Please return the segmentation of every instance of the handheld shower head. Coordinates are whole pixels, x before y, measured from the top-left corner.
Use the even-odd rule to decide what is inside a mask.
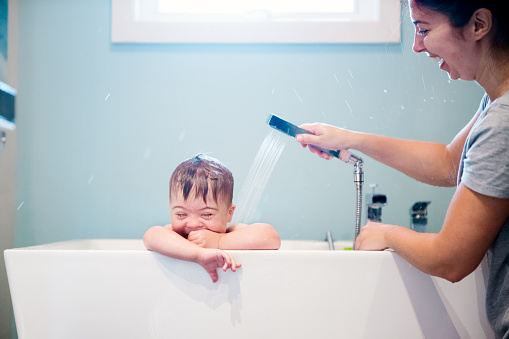
[[[272,114],[268,116],[267,123],[275,129],[292,137],[296,137],[296,135],[301,134],[313,134],[311,132],[301,128],[275,115]],[[314,145],[310,145],[314,148],[318,149],[335,157],[339,158],[340,151],[331,150],[322,148]]]
[[[296,137],[296,135],[301,134],[313,134],[311,132],[301,128],[275,115],[271,114],[267,120],[267,124],[268,124],[275,129],[292,137]],[[311,145],[309,146],[331,155],[339,159],[340,151],[327,149],[322,148],[315,145]],[[348,163],[355,165],[360,161],[363,162],[360,158],[352,154],[351,153],[349,158]]]

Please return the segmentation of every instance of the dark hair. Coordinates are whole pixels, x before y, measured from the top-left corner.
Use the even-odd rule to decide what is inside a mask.
[[[492,14],[494,34],[493,35],[493,47],[506,51],[509,50],[509,20],[503,16],[507,16],[509,6],[506,0],[413,0],[418,7],[427,8],[433,11],[441,13],[447,16],[453,26],[458,28],[466,26],[469,21],[476,10],[483,8],[490,10]]]
[[[185,201],[192,192],[194,198],[202,196],[205,203],[210,189],[214,201],[218,204],[218,196],[221,202],[228,203],[228,207],[232,204],[233,194],[233,188],[234,182],[232,173],[228,168],[216,159],[199,153],[198,155],[183,162],[175,169],[171,176],[169,186],[171,200],[171,194],[182,193]]]

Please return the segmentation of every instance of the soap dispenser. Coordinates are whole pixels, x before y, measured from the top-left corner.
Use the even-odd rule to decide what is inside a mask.
[[[428,201],[420,201],[422,202],[417,202],[412,206],[410,210],[411,220],[411,229],[417,232],[423,233],[427,233],[427,220],[428,222],[427,213],[428,215],[427,209],[428,205],[432,202]]]

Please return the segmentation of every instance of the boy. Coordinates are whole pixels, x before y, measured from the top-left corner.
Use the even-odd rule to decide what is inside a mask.
[[[217,268],[222,268],[224,272],[229,268],[235,272],[240,265],[225,250],[280,249],[280,237],[271,225],[259,223],[250,225],[244,224],[238,224],[227,227],[227,223],[231,221],[236,206],[232,204],[234,179],[231,172],[221,163],[217,160],[199,153],[193,158],[186,160],[177,167],[170,178],[170,210],[172,224],[164,226],[154,226],[147,230],[144,236],[144,244],[147,249],[177,259],[195,262],[202,266],[215,283],[218,279]]]

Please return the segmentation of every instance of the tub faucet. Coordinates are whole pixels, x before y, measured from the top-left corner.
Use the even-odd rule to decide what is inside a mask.
[[[423,233],[427,233],[427,206],[432,202],[428,201],[420,201],[422,202],[417,202],[412,206],[410,210],[411,220],[411,229],[417,232]]]
[[[335,247],[333,238],[332,233],[331,231],[327,231],[326,236],[326,240],[328,244],[328,249],[333,251],[334,249],[335,251]]]
[[[369,184],[372,189],[372,194],[367,195],[367,217],[368,221],[378,222],[382,222],[382,207],[387,206],[387,196],[384,194],[375,194],[375,190],[378,185],[376,184]]]

